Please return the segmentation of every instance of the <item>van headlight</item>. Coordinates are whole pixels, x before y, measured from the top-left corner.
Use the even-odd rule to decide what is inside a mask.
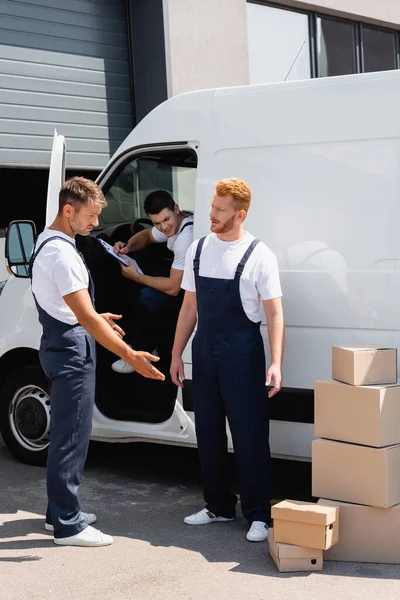
[[[1,281],[0,284],[0,296],[7,282],[7,280],[3,280],[5,281]]]

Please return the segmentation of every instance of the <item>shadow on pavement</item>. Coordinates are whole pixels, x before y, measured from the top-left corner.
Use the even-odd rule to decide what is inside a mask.
[[[200,470],[196,450],[176,447],[146,444],[112,444],[92,443],[81,488],[81,502],[83,509],[98,514],[98,527],[115,537],[129,538],[144,541],[155,547],[171,547],[180,548],[201,554],[207,561],[232,564],[230,571],[235,572],[284,578],[297,577],[309,577],[309,573],[280,574],[269,556],[267,543],[251,543],[246,541],[247,524],[238,510],[238,519],[229,523],[218,523],[197,527],[185,525],[182,518],[203,507]],[[0,528],[0,552],[13,549],[30,550],[55,546],[50,535],[45,539],[43,527],[45,500],[44,469],[22,465],[2,451],[0,460],[12,463],[7,469],[15,475],[6,476],[4,493],[0,496],[0,513],[8,514],[7,520]],[[302,463],[290,464],[283,461],[275,461],[273,466],[274,478],[274,499],[289,498],[310,500],[310,465]],[[400,579],[400,567],[395,565],[362,564],[325,562],[323,573],[328,575],[384,579]],[[28,555],[0,560],[20,562],[38,560],[38,557]],[[18,510],[34,513],[38,518],[18,519]],[[39,533],[44,537],[13,540],[10,538]],[[234,462],[232,456],[231,466],[234,479]],[[16,513],[16,520],[12,519],[11,513]]]

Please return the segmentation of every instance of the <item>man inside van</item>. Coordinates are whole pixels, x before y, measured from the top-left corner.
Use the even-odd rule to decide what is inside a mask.
[[[177,325],[170,372],[173,382],[181,388],[185,377],[182,354],[197,322],[197,329],[192,348],[193,378],[193,395],[197,440],[204,484],[205,508],[185,518],[184,522],[190,525],[203,525],[219,521],[224,522],[235,519],[236,494],[231,493],[228,480],[226,418],[229,424],[235,452],[242,511],[249,524],[247,540],[257,542],[267,539],[270,516],[270,498],[269,399],[281,388],[281,369],[284,346],[284,323],[281,299],[282,294],[276,257],[268,247],[253,237],[243,226],[251,201],[250,189],[246,182],[235,178],[218,181],[211,205],[211,234],[192,244],[187,253],[182,286],[185,294]],[[260,331],[262,307],[266,315],[271,356],[271,363],[267,372],[263,341]],[[273,387],[267,392],[266,388],[272,381]]]
[[[106,203],[103,193],[95,183],[82,177],[75,177],[64,183],[59,194],[59,210],[54,222],[39,235],[30,261],[30,275],[32,279],[32,290],[43,330],[39,354],[41,364],[49,382],[51,406],[51,421],[50,442],[47,463],[47,482],[48,504],[45,526],[46,530],[54,532],[54,544],[69,546],[104,546],[112,543],[113,538],[90,526],[97,520],[95,515],[81,512],[77,496],[90,438],[95,394],[96,341],[128,362],[145,377],[161,380],[165,377],[150,363],[159,359],[145,352],[137,352],[122,341],[123,331],[115,322],[119,315],[97,313],[93,305],[94,289],[90,274],[75,244],[75,234],[87,236],[98,223],[98,217]]]
[[[114,247],[114,251],[120,255],[141,250],[153,243],[166,243],[168,248],[174,255],[169,277],[156,277],[142,274],[132,265],[128,267],[122,266],[122,272],[125,277],[143,286],[129,319],[133,323],[129,326],[128,339],[134,346],[153,351],[157,345],[159,332],[166,320],[172,318],[176,322],[183,298],[181,285],[185,264],[185,255],[193,240],[193,214],[181,211],[179,207],[168,192],[164,190],[157,190],[147,196],[144,203],[144,209],[154,227],[142,230],[130,238],[127,243],[117,242]],[[125,374],[135,371],[127,361],[119,360],[112,364],[112,369],[118,373]]]

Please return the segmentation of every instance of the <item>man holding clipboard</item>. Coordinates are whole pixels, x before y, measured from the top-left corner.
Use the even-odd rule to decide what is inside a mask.
[[[181,286],[185,263],[186,253],[193,240],[193,214],[181,211],[169,193],[164,190],[156,190],[147,196],[144,203],[144,210],[153,224],[153,228],[147,228],[131,237],[126,244],[122,242],[117,242],[114,247],[114,252],[121,258],[129,259],[129,266],[122,265],[122,275],[144,287],[140,291],[139,296],[128,317],[132,322],[130,340],[134,347],[140,347],[153,353],[160,340],[161,335],[160,331],[167,320],[172,318],[176,324],[183,297]],[[168,277],[156,277],[143,274],[133,260],[125,255],[129,252],[139,251],[154,243],[166,243],[169,250],[173,252],[174,256],[170,272]],[[113,371],[122,374],[128,374],[135,371],[127,361],[119,360],[112,364]]]

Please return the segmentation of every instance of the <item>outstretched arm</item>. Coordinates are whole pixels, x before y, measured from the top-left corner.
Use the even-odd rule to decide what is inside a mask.
[[[160,359],[146,352],[136,351],[130,348],[121,338],[120,328],[95,311],[93,307],[91,299],[87,289],[81,289],[81,290],[68,294],[63,297],[66,303],[74,313],[78,321],[94,338],[99,343],[107,349],[114,353],[127,362],[139,373],[145,377],[160,380],[164,380],[165,376],[154,367],[150,361],[156,362]]]
[[[183,270],[171,268],[169,277],[155,277],[139,273],[135,266],[131,265],[127,267],[121,265],[123,276],[145,286],[158,290],[172,296],[177,296],[180,292],[183,275]]]

